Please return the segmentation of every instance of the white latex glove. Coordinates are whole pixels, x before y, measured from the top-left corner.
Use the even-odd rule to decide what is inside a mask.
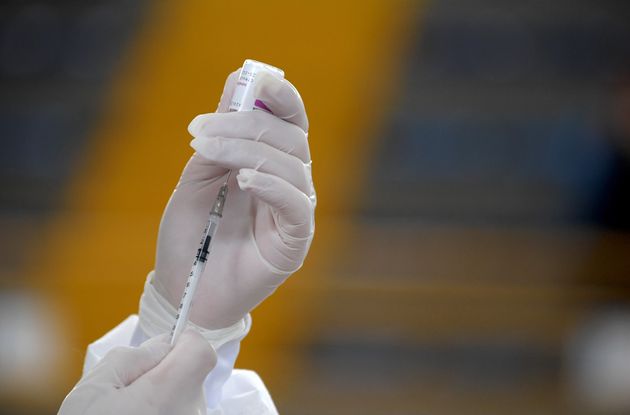
[[[171,352],[167,335],[156,337],[136,348],[130,347],[119,347],[111,350],[88,374],[84,376],[68,395],[63,402],[58,415],[135,415],[139,414],[156,415],[176,414],[181,415],[199,415],[206,414],[206,406],[202,386],[205,378],[216,363],[216,354],[208,342],[196,331],[188,329],[182,335]]]
[[[314,234],[315,193],[311,179],[310,156],[307,138],[308,122],[303,103],[296,89],[287,80],[279,80],[271,76],[259,75],[256,95],[275,115],[263,111],[241,112],[226,112],[240,71],[236,71],[228,77],[217,112],[197,116],[189,126],[189,131],[195,138],[190,145],[197,151],[189,161],[163,215],[159,233],[154,284],[158,292],[174,306],[178,305],[212,205],[229,169],[233,170],[223,217],[213,243],[207,265],[199,283],[190,316],[191,321],[205,328],[220,329],[236,323],[271,293],[302,265]]]

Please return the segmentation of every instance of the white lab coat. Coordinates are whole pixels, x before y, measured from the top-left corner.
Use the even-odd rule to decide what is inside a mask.
[[[278,414],[270,395],[260,377],[254,371],[233,369],[234,363],[239,352],[240,339],[226,343],[217,349],[217,364],[205,380],[204,388],[207,404],[207,415],[274,415]],[[131,315],[125,320],[101,338],[88,346],[83,370],[84,374],[97,364],[112,348],[119,346],[136,346],[146,340],[146,336],[138,325],[138,315]]]

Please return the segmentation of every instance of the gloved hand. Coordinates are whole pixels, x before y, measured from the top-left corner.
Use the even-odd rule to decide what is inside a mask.
[[[167,335],[156,337],[136,348],[128,347],[121,347],[111,350],[88,374],[84,376],[63,401],[58,415],[97,415],[113,414],[117,415],[158,414],[198,415],[206,414],[206,406],[202,386],[207,375],[216,363],[216,354],[208,342],[196,331],[188,329],[182,335],[171,352]]]
[[[271,293],[302,265],[314,234],[315,193],[311,179],[310,156],[307,138],[308,122],[303,103],[296,89],[290,83],[265,74],[258,75],[256,95],[272,111],[226,112],[240,71],[236,71],[228,77],[217,112],[198,116],[189,125],[189,133],[196,138],[190,144],[196,151],[188,163],[163,215],[159,233],[155,272],[153,283],[158,292],[176,307],[179,303],[211,207],[229,169],[233,169],[223,217],[213,242],[207,265],[199,283],[190,316],[192,322],[209,329],[220,329],[236,323]]]

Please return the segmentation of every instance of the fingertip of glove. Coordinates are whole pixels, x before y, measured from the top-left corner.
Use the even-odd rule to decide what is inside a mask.
[[[190,142],[189,144],[191,148],[192,148],[198,153],[206,157],[207,157],[208,147],[209,143],[210,145],[211,143],[209,140],[201,138],[193,138]]]
[[[222,153],[223,145],[223,139],[220,137],[195,137],[189,144],[196,152],[206,159],[211,160],[217,160]]]
[[[189,145],[196,151],[199,151],[198,146],[199,148],[200,143],[198,138],[194,138],[190,141]]]
[[[273,75],[263,71],[258,74],[256,80],[254,87],[254,94],[261,97],[272,95],[272,96],[277,93],[281,90],[285,81]]]
[[[303,102],[299,92],[291,82],[286,79],[279,79],[270,74],[263,72],[257,76],[257,81],[255,87],[255,96],[265,104],[265,108],[277,117],[294,124],[301,128],[304,132],[308,132],[309,124],[305,111]]]
[[[203,114],[200,114],[193,118],[189,124],[187,129],[188,129],[189,134],[194,137],[198,135],[199,126],[201,125],[202,121]]]
[[[236,178],[240,188],[243,190],[251,187],[252,181],[255,175],[256,175],[256,171],[252,169],[243,168],[239,170],[239,173]]]

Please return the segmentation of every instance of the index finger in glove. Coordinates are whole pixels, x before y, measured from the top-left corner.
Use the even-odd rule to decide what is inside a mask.
[[[255,95],[258,100],[262,101],[269,110],[276,116],[300,127],[304,132],[308,133],[309,124],[302,98],[296,88],[287,80],[282,80],[264,72],[260,72],[257,76],[255,88]]]
[[[264,143],[244,139],[220,137],[200,137],[191,141],[190,145],[204,158],[215,165],[230,169],[238,169],[245,168],[254,169],[281,177],[289,182],[306,194],[310,194],[312,189],[309,166],[296,157],[283,152]]]
[[[250,111],[246,112],[218,113],[202,114],[194,118],[189,125],[188,130],[193,137],[230,137],[241,138],[266,143],[273,147],[299,158],[305,163],[310,162],[310,155],[306,133],[299,126],[283,121],[272,115],[263,111]]]

